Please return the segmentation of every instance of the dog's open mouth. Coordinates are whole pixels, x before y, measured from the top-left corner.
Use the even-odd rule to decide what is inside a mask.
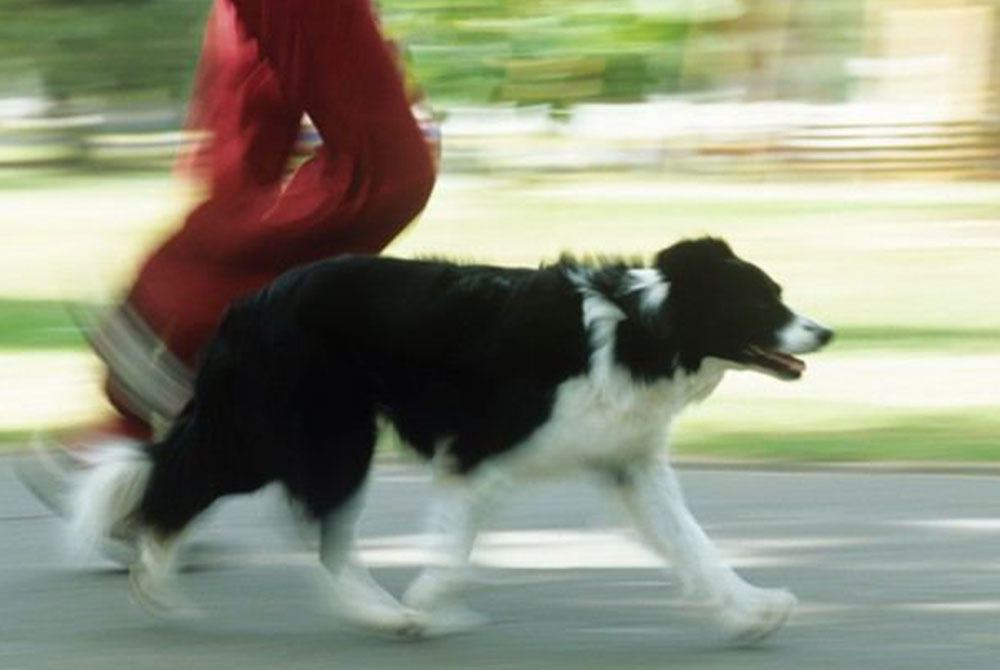
[[[742,350],[746,363],[766,370],[783,379],[799,379],[806,368],[805,362],[788,354],[752,345]]]

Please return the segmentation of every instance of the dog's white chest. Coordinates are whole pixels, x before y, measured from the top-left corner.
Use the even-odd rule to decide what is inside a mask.
[[[667,447],[671,422],[689,403],[703,400],[718,385],[724,374],[723,366],[709,362],[695,375],[679,373],[672,379],[649,384],[636,382],[620,368],[598,376],[580,376],[568,380],[559,386],[550,418],[510,453],[511,465],[525,474],[534,476],[554,474],[582,467],[615,467],[645,458]]]
[[[543,475],[585,466],[611,466],[645,456],[665,446],[670,420],[680,410],[665,384],[639,387],[631,385],[619,395],[610,395],[587,377],[577,377],[559,386],[550,419],[512,452],[513,465],[526,474]]]

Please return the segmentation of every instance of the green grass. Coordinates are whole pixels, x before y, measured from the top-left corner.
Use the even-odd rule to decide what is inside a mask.
[[[43,300],[39,301],[23,300],[0,300],[0,350],[42,350],[83,348],[87,343],[71,318],[67,305],[63,302]]]
[[[979,353],[1000,352],[1000,328],[932,328],[897,326],[849,326],[837,329],[835,348],[840,351],[946,352]]]
[[[824,462],[893,461],[967,461],[987,462],[1000,460],[1000,415],[968,411],[954,412],[934,411],[889,420],[879,425],[852,426],[848,419],[838,428],[828,426],[822,430],[794,430],[743,432],[734,424],[732,432],[700,432],[694,428],[678,431],[675,453],[692,456]]]
[[[163,168],[147,168],[139,167],[122,172],[100,169],[89,165],[85,171],[70,166],[68,167],[35,167],[15,168],[7,167],[0,169],[0,193],[7,191],[35,191],[43,193],[51,193],[63,189],[77,189],[92,185],[102,187],[117,183],[131,186],[142,182],[153,183],[163,183],[165,171]]]

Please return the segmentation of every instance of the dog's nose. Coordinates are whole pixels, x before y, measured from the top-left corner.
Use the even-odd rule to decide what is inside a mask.
[[[808,329],[812,332],[819,342],[820,346],[824,346],[832,340],[834,336],[834,330],[821,326],[818,324],[814,324]]]

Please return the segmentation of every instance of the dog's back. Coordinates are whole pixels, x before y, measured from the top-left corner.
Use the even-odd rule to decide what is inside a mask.
[[[352,496],[366,476],[374,448],[377,414],[389,419],[412,447],[429,458],[443,438],[453,441],[452,450],[471,466],[519,441],[546,417],[556,384],[586,367],[587,346],[575,290],[557,269],[529,270],[357,256],[319,262],[290,272],[259,293],[236,302],[227,313],[202,357],[193,397],[164,439],[148,448],[154,465],[139,510],[140,520],[164,533],[176,532],[220,496],[253,490],[277,480],[312,514],[320,518]]]

